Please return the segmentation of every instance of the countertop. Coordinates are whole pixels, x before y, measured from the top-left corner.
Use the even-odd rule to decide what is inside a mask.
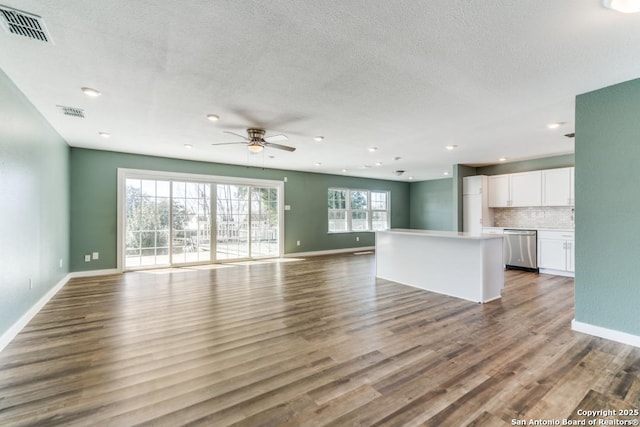
[[[531,230],[544,231],[553,231],[570,232],[574,232],[575,230],[574,228],[558,227],[481,227],[484,229],[502,230],[507,229]]]
[[[442,231],[409,229],[388,229],[390,230],[378,231],[378,233],[385,233],[409,235],[430,237],[449,238],[456,239],[479,240],[498,239],[502,239],[503,235],[491,234],[482,234],[463,232]]]

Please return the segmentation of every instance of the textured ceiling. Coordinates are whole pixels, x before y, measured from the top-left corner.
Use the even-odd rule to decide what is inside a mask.
[[[2,0],[5,5],[42,16],[55,44],[48,44],[0,32],[0,66],[71,146],[237,164],[332,173],[389,179],[437,179],[454,164],[492,164],[502,155],[511,161],[574,152],[574,142],[562,135],[574,131],[574,98],[579,94],[640,76],[640,14],[625,15],[602,8],[600,0],[457,0],[420,2],[413,0],[290,1],[102,0]],[[268,134],[285,133],[290,139],[282,143],[298,148],[292,153],[271,149],[250,156],[244,145],[211,146],[215,143],[239,140],[223,130],[243,133],[247,127],[265,127]],[[62,115],[57,104],[85,109],[85,119]],[[90,99],[79,90],[84,86],[100,89],[102,96]],[[550,122],[566,122],[557,130],[546,129]],[[216,124],[205,119],[209,113],[221,116]],[[399,168],[408,172],[399,178],[391,173]],[[100,130],[113,134],[109,140],[99,137]],[[317,134],[326,137],[321,143],[313,139]],[[451,152],[444,147],[450,144],[459,146]]]

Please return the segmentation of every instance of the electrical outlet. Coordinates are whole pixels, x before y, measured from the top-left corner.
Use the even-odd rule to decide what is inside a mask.
[[[287,177],[284,177],[284,182],[287,182]]]
[[[99,252],[93,252],[92,255],[92,259],[94,260],[98,260],[99,258]]]
[[[31,276],[29,279],[29,289],[33,289],[33,282]]]
[[[84,258],[85,262],[90,262],[91,260],[91,254],[86,254]]]
[[[358,241],[358,243],[360,239],[358,235],[356,238],[356,241]]]
[[[63,266],[63,260],[61,257],[59,260],[59,267],[62,268]]]
[[[301,243],[300,240],[297,240],[297,246],[300,246]]]

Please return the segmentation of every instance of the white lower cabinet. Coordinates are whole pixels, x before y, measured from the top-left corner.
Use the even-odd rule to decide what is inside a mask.
[[[540,230],[538,233],[538,266],[542,272],[546,272],[570,276],[574,276],[575,266],[575,253],[574,246],[575,236],[574,232],[562,231],[552,231]],[[543,271],[545,270],[553,270],[551,271]]]

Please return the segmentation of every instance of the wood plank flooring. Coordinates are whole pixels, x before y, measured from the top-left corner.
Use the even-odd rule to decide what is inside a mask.
[[[569,327],[573,314],[573,279],[508,270],[502,299],[482,305],[428,292],[375,278],[375,255],[348,255],[294,261],[225,266],[221,268],[140,272],[70,281],[0,355],[0,426],[128,426],[227,425],[250,426],[509,426],[522,421],[602,418],[581,416],[578,410],[614,409],[635,411],[640,407],[640,349],[573,332]],[[634,415],[610,417],[606,419],[640,419]]]

